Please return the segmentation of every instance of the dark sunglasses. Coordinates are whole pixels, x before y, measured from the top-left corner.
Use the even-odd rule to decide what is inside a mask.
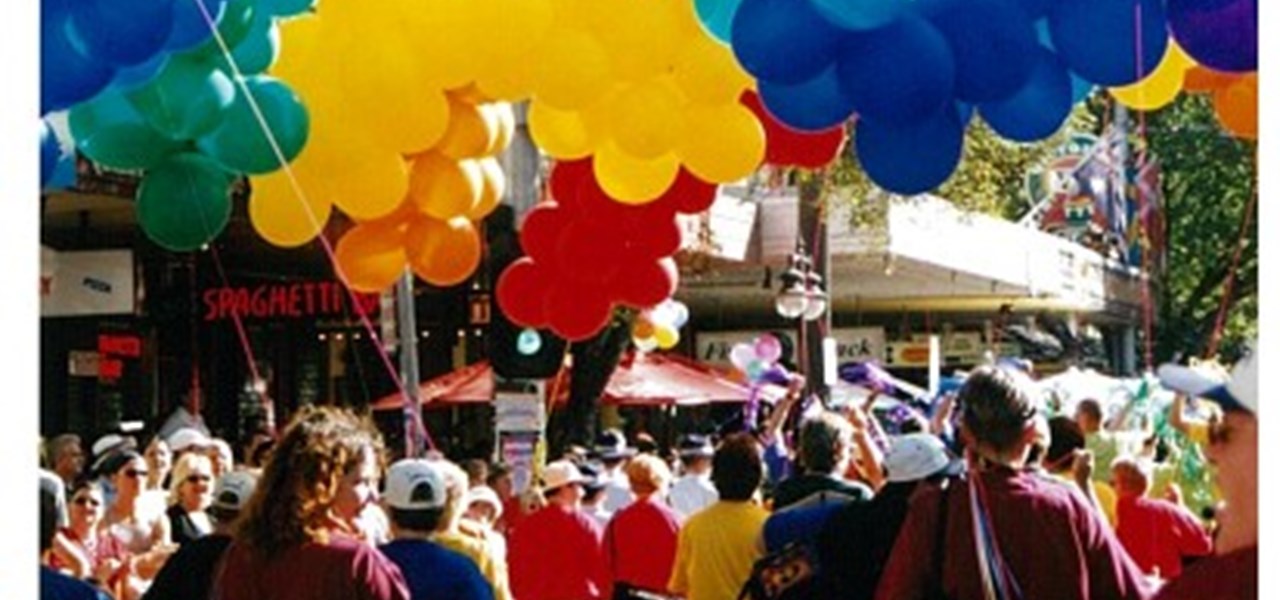
[[[210,475],[200,474],[191,474],[186,477],[185,480],[188,483],[204,482],[208,482],[212,481],[212,477]]]
[[[125,471],[125,475],[129,476],[134,478],[145,477],[149,475],[148,471],[144,470],[133,469],[129,469]]]
[[[101,502],[93,498],[89,497],[81,496],[83,497],[78,497],[73,500],[73,503],[77,505],[84,506],[88,505],[95,506],[100,506]]]

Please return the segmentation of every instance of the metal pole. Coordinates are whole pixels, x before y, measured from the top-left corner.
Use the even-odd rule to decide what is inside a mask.
[[[396,316],[399,334],[399,356],[402,382],[404,387],[405,401],[404,405],[406,457],[417,457],[422,455],[424,450],[425,432],[423,427],[419,391],[419,361],[417,347],[417,334],[413,288],[413,274],[407,269],[396,285]]]
[[[831,328],[831,311],[834,304],[834,286],[830,273],[828,228],[821,214],[822,192],[822,179],[815,175],[799,185],[799,215],[800,233],[811,255],[813,271],[822,278],[822,285],[829,293],[828,305],[820,317],[812,321],[800,320],[804,349],[803,367],[806,375],[806,394],[817,394],[825,406],[830,398],[830,390],[824,379],[824,355],[823,340]]]

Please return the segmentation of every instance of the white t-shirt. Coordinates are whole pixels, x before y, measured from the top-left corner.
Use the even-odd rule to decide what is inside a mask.
[[[719,499],[717,491],[711,481],[709,474],[688,474],[678,479],[672,486],[669,498],[671,506],[681,517],[686,518],[712,504]]]

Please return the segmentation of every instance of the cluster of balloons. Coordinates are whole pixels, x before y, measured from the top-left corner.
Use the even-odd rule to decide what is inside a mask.
[[[145,171],[137,195],[138,219],[143,230],[155,243],[174,251],[190,251],[214,239],[228,222],[231,210],[228,186],[236,175],[270,173],[298,154],[307,139],[310,121],[305,107],[287,84],[263,74],[280,52],[276,19],[309,8],[300,2],[239,0],[175,0],[111,2],[104,0],[77,2],[55,0],[44,2],[42,52],[42,109],[69,110],[70,131],[78,150],[96,163],[115,169]],[[273,134],[274,144],[264,132],[264,126]]]
[[[676,213],[694,214],[706,210],[715,199],[717,186],[704,182],[682,170],[671,188],[655,201],[642,205],[625,205],[611,200],[595,177],[591,158],[557,163],[550,174],[550,200],[538,205],[526,215],[519,236],[525,256],[506,268],[497,282],[497,299],[505,314],[515,323],[530,328],[550,327],[557,335],[572,342],[592,337],[607,325],[615,304],[643,310],[658,306],[675,292],[679,273],[672,256],[682,244]]]
[[[837,158],[847,139],[847,133],[843,125],[837,125],[827,129],[814,132],[807,132],[795,130],[780,122],[764,108],[756,91],[748,90],[741,95],[740,102],[751,110],[764,127],[766,139],[766,152],[764,163],[784,167],[797,167],[813,169],[821,168],[829,164]]]
[[[745,375],[750,389],[748,400],[744,407],[744,422],[753,428],[759,413],[759,391],[765,384],[785,385],[789,383],[790,376],[786,369],[779,362],[783,355],[783,346],[781,341],[772,333],[764,333],[748,343],[737,343],[730,349],[730,360],[736,369]]]
[[[651,309],[642,311],[637,317],[632,327],[632,340],[637,349],[644,353],[658,349],[666,350],[675,347],[679,340],[679,331],[689,319],[688,307],[675,299],[667,299]]]
[[[456,285],[468,279],[479,265],[482,252],[481,236],[477,223],[497,207],[504,193],[506,180],[496,155],[507,148],[514,130],[514,116],[510,104],[481,102],[474,94],[450,92],[449,98],[449,122],[443,137],[428,150],[409,158],[409,188],[404,199],[388,216],[359,222],[338,241],[335,258],[349,286],[359,291],[378,292],[394,284],[408,266],[418,277],[431,284],[443,287]]]
[[[69,151],[58,135],[50,119],[51,115],[41,118],[40,139],[40,182],[41,188],[64,188],[73,185],[75,181],[75,158],[74,151]]]

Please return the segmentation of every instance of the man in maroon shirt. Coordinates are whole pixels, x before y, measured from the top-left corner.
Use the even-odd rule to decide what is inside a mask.
[[[1170,580],[1177,578],[1182,572],[1183,558],[1205,556],[1212,552],[1212,541],[1198,520],[1185,508],[1164,499],[1146,497],[1150,484],[1149,468],[1132,457],[1122,456],[1114,462],[1111,469],[1113,484],[1118,496],[1116,533],[1130,555],[1144,572]]]
[[[970,499],[976,495],[986,507],[986,519],[1006,575],[1023,599],[1123,599],[1146,598],[1150,593],[1139,570],[1115,536],[1077,489],[1024,470],[1027,456],[1036,435],[1031,385],[1025,375],[998,367],[982,367],[971,374],[957,397],[963,413],[961,436],[968,449],[970,472],[966,479],[951,479],[945,489],[937,485],[922,485],[912,499],[908,515],[896,541],[875,597],[884,600],[919,600],[940,592],[955,600],[987,598],[975,540],[975,514]]]
[[[1216,555],[1199,561],[1187,569],[1182,576],[1165,587],[1157,597],[1161,600],[1195,600],[1224,598],[1250,600],[1258,598],[1258,534],[1257,503],[1258,456],[1257,445],[1257,354],[1252,352],[1236,365],[1229,382],[1224,384],[1190,368],[1167,365],[1160,368],[1159,373],[1163,386],[1191,395],[1216,400],[1223,409],[1222,421],[1212,424],[1206,455],[1218,468],[1218,482],[1227,506],[1221,514],[1221,529],[1217,539]]]
[[[601,546],[602,533],[598,524],[579,510],[584,478],[575,465],[566,461],[556,461],[548,464],[543,474],[543,488],[548,505],[527,517],[512,533],[509,548],[510,581],[513,594],[518,600],[594,600],[608,598],[612,592]]]
[[[674,564],[681,519],[665,500],[672,476],[669,469],[662,460],[652,455],[642,454],[631,460],[626,469],[631,491],[636,495],[635,501],[614,515],[607,526],[604,541],[604,552],[614,585],[664,594]]]

